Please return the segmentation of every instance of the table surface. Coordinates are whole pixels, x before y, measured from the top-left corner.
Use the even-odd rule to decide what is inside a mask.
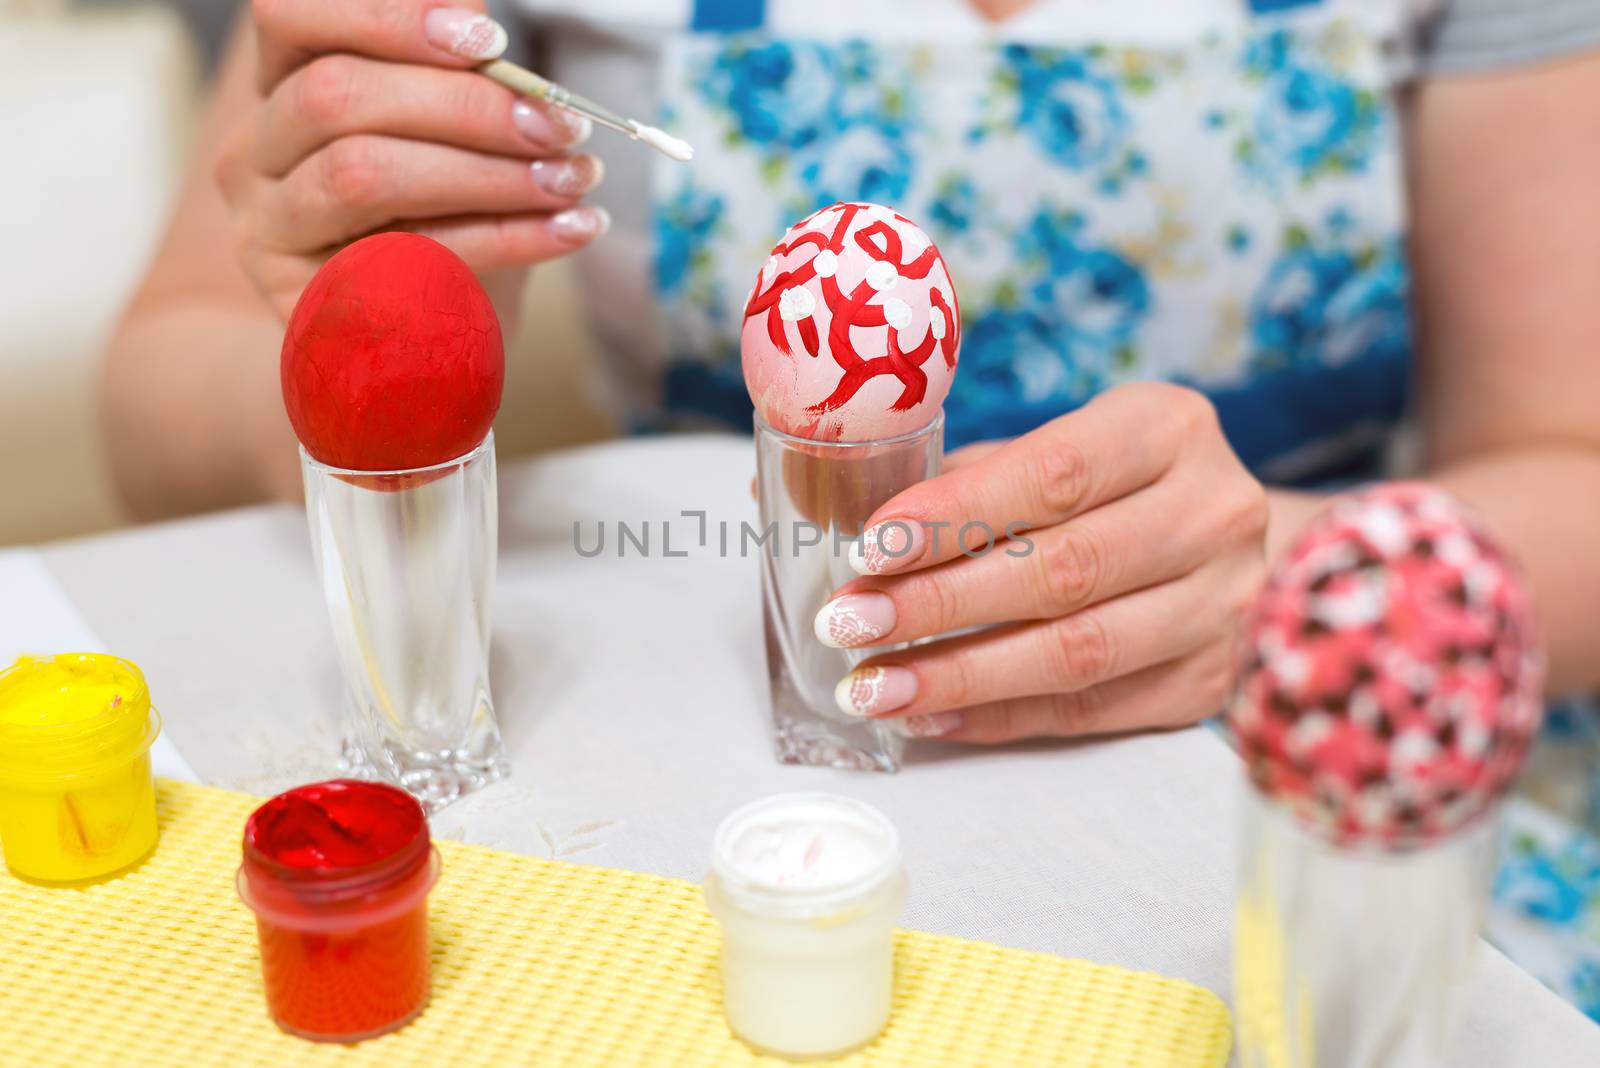
[[[606,444],[504,468],[492,683],[514,776],[441,812],[435,832],[510,850],[700,880],[713,827],[735,805],[771,792],[817,789],[849,794],[881,807],[901,829],[913,886],[905,926],[1161,972],[1229,996],[1230,924],[1241,774],[1229,749],[1207,728],[1087,743],[1025,745],[989,750],[917,742],[902,773],[893,776],[780,766],[771,755],[756,559],[718,553],[717,524],[752,521],[753,452],[747,439],[709,436]],[[107,646],[143,665],[176,746],[205,782],[265,793],[329,774],[336,751],[335,716],[343,693],[300,508],[265,506],[43,547],[48,569]],[[1454,1065],[1600,1065],[1600,1029],[1486,944],[1475,966]],[[617,521],[652,524],[652,557],[615,557]],[[607,553],[586,559],[573,548],[576,522],[588,547],[604,521]],[[699,520],[685,510],[706,512],[710,545],[698,547]],[[660,553],[663,523],[671,530],[674,558]]]

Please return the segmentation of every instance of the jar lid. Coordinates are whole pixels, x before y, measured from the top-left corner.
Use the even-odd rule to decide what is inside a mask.
[[[66,653],[46,657],[22,656],[0,673],[0,774],[37,780],[70,777],[90,772],[111,761],[127,759],[147,750],[159,732],[159,718],[155,715],[145,677],[136,665],[120,657],[91,653]]]
[[[713,838],[712,871],[723,893],[751,910],[781,916],[813,916],[845,910],[867,899],[900,872],[902,863],[898,832],[891,821],[876,808],[848,797],[819,793],[798,793],[769,796],[738,808],[721,822]]]
[[[268,800],[249,817],[244,831],[241,888],[253,909],[300,913],[329,909],[355,908],[411,884],[419,874],[429,870],[432,853],[428,824],[422,807],[409,793],[386,783],[344,779],[300,786]]]

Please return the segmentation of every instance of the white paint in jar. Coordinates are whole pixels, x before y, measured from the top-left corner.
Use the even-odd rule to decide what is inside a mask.
[[[906,900],[907,884],[896,828],[880,811],[850,798],[818,793],[774,795],[741,807],[723,820],[715,835],[706,892],[709,906],[722,925],[722,969],[725,1012],[731,1029],[743,1040],[762,1051],[789,1057],[817,1057],[844,1052],[872,1041],[887,1023],[894,991],[893,929]]]

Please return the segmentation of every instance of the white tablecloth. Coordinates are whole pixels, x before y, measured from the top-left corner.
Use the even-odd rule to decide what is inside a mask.
[[[778,766],[771,757],[756,559],[717,555],[716,523],[752,520],[753,453],[748,440],[707,437],[605,445],[510,467],[502,473],[500,570],[496,601],[493,687],[515,776],[439,815],[436,832],[522,852],[700,879],[715,822],[740,802],[777,791],[819,789],[847,793],[882,807],[902,830],[913,887],[905,925],[1169,974],[1229,996],[1229,940],[1239,772],[1231,752],[1206,729],[1088,743],[979,750],[925,743],[895,777]],[[342,693],[300,509],[277,505],[47,547],[42,557],[79,612],[109,647],[143,665],[177,746],[204,781],[264,792],[327,774],[335,753],[333,719]],[[1471,987],[1456,1065],[1592,1067],[1600,1063],[1600,1030],[1485,944]],[[653,523],[652,558],[615,557],[617,521]],[[575,521],[589,547],[602,520],[607,524],[607,554],[586,560],[573,549]],[[704,509],[712,526],[709,548],[697,547],[698,521],[679,516]],[[674,551],[690,549],[686,558],[661,556],[660,524],[669,520]],[[29,610],[0,591],[5,613]]]

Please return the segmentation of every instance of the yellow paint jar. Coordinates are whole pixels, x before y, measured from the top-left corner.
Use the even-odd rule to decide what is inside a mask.
[[[0,673],[0,847],[11,873],[40,882],[73,883],[113,874],[143,859],[156,845],[157,827],[149,752],[161,725],[141,670],[129,661],[101,654],[64,654],[52,657],[23,657]]]

